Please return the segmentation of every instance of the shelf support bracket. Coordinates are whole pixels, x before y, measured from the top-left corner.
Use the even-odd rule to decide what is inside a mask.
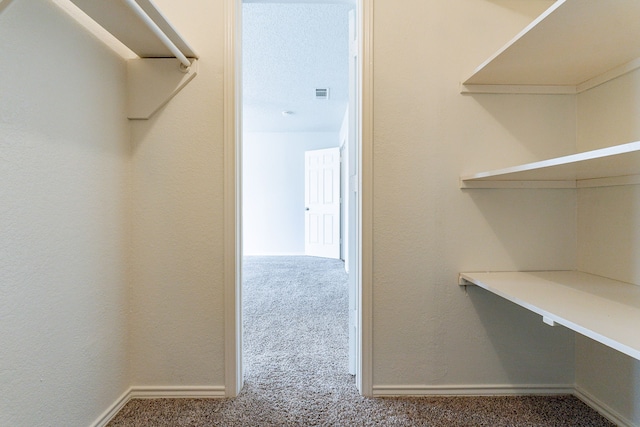
[[[465,286],[465,287],[470,285],[475,286],[475,284],[474,283],[469,281],[462,276],[462,274],[459,274],[458,277],[458,285],[461,286]]]
[[[175,58],[141,58],[127,60],[128,98],[128,118],[134,120],[144,120],[148,119],[165,105],[197,75],[198,67],[198,60],[192,59],[190,67],[186,68],[180,63],[176,63]]]

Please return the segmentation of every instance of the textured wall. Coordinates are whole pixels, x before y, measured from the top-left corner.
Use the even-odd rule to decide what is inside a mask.
[[[265,133],[243,133],[243,250],[245,255],[280,255],[284,254],[305,255],[305,223],[304,219],[305,187],[305,151],[339,146],[339,134],[335,132],[312,132],[280,133],[269,132]]]
[[[584,189],[578,190],[578,268],[596,274],[636,284],[640,284],[640,229],[638,222],[640,207],[640,186],[628,186]],[[578,95],[578,150],[582,151],[640,140],[640,72],[636,71]],[[640,425],[640,362],[581,336],[577,341],[576,354],[576,383],[584,391],[636,425]]]
[[[188,5],[170,0],[155,1],[158,6],[200,56],[198,76],[149,121],[132,122],[133,163],[133,208],[134,254],[131,325],[132,356],[131,360],[132,384],[139,386],[220,386],[224,385],[223,302],[223,56],[224,17],[222,1],[193,0]]]
[[[460,95],[458,82],[548,6],[551,2],[490,1],[433,1],[409,0],[400,7],[392,1],[375,1],[374,68],[374,332],[374,386],[387,386],[516,385],[573,384],[573,334],[562,328],[549,328],[536,316],[480,289],[462,289],[456,285],[458,271],[568,269],[575,266],[575,194],[570,191],[459,190],[458,175],[572,152],[575,148],[575,99],[561,96]]]
[[[458,81],[549,5],[550,1],[437,1],[409,0],[401,9],[393,1],[375,1],[374,66],[375,83],[374,176],[374,384],[412,386],[512,384],[525,385],[573,383],[573,335],[562,328],[549,328],[537,317],[480,290],[470,289],[468,295],[456,285],[458,271],[473,270],[573,268],[575,264],[575,194],[565,191],[460,191],[457,178],[462,173],[572,152],[575,148],[575,100],[570,97],[459,95]],[[132,296],[132,383],[138,385],[223,385],[222,110],[223,23],[222,2],[192,1],[189,8],[164,0],[157,3],[201,55],[200,75],[152,120],[133,124],[134,172],[135,287]]]
[[[89,425],[128,388],[127,355],[127,285],[126,276],[128,248],[128,126],[125,114],[125,64],[48,0],[13,1],[0,15],[0,183],[0,385],[0,426],[64,425],[69,426]]]
[[[87,425],[130,385],[223,386],[223,296],[223,1],[191,0],[188,7],[170,0],[155,1],[201,56],[199,75],[150,121],[132,123],[132,153],[128,153],[128,127],[124,119],[124,65],[44,0],[15,1],[0,14],[0,127],[0,170],[1,266],[0,381],[2,405],[0,424],[37,425],[45,418],[58,425]],[[458,271],[469,270],[574,268],[576,261],[576,195],[567,191],[458,190],[458,175],[575,151],[575,99],[561,96],[459,95],[459,80],[549,5],[550,1],[407,0],[401,9],[394,1],[376,0],[374,46],[374,384],[378,386],[525,385],[573,383],[573,335],[562,328],[549,328],[536,316],[475,288],[466,293],[455,284]],[[132,155],[131,224],[127,224],[127,154]],[[130,295],[125,285],[128,253],[132,262]],[[127,317],[130,323],[130,357],[127,365]],[[132,252],[127,251],[127,226],[132,228]]]

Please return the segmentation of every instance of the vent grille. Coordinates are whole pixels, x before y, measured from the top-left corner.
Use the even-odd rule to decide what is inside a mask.
[[[329,99],[329,88],[317,88],[316,87],[315,92],[316,99],[323,100]]]

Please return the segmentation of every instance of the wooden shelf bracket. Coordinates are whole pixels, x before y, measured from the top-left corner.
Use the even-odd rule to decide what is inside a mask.
[[[183,68],[181,63],[176,63],[174,58],[140,58],[127,61],[128,85],[128,98],[127,115],[129,119],[140,120],[148,119],[165,105],[197,75],[198,69],[198,60],[192,60],[191,65],[188,69]]]

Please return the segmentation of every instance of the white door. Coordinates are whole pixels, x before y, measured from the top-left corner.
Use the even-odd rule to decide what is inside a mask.
[[[339,147],[321,150],[307,151],[305,155],[305,255],[340,259],[340,152]]]

